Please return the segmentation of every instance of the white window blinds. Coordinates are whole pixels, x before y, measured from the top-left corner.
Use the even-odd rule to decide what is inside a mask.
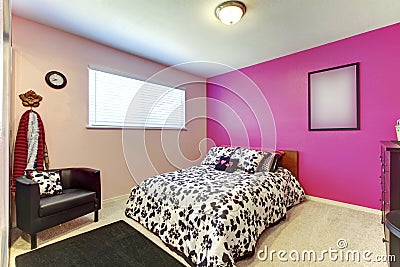
[[[98,127],[113,128],[122,127],[145,128],[164,128],[181,129],[185,127],[185,89],[165,86],[136,79],[126,76],[103,71],[92,68],[89,68],[89,127]]]

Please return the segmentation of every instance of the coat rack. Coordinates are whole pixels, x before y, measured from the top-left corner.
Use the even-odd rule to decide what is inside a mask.
[[[12,191],[15,191],[15,182],[16,178],[23,175],[26,168],[27,156],[28,152],[25,151],[28,149],[27,144],[28,143],[26,139],[28,129],[29,115],[32,111],[35,113],[38,119],[38,123],[41,129],[40,132],[43,139],[39,140],[39,145],[41,142],[43,146],[40,150],[42,154],[41,158],[43,162],[40,162],[37,160],[36,164],[38,164],[37,169],[40,170],[44,167],[49,170],[49,160],[47,147],[46,143],[44,139],[44,131],[43,124],[39,115],[36,111],[33,111],[33,107],[38,107],[43,99],[43,97],[37,94],[32,90],[30,90],[25,93],[19,94],[19,98],[20,98],[24,107],[30,107],[30,110],[27,111],[22,115],[18,129],[14,150],[18,150],[17,158],[14,153],[14,161],[12,183]]]
[[[33,106],[34,107],[38,107],[43,98],[35,92],[33,90],[29,90],[29,91],[23,94],[20,94],[19,97],[22,101],[22,105],[26,107],[30,107],[32,111]]]

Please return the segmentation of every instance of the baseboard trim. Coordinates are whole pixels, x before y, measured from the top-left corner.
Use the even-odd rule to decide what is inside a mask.
[[[306,200],[308,200],[337,206],[348,208],[355,210],[362,211],[366,212],[380,215],[382,211],[374,209],[360,206],[352,204],[345,203],[337,201],[331,200],[313,196],[306,195]]]
[[[127,200],[129,196],[129,194],[124,194],[126,195],[122,195],[106,199],[102,201],[103,202],[101,203],[106,205],[114,202],[119,201],[124,199]]]

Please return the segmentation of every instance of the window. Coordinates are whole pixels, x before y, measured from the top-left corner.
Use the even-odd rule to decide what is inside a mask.
[[[163,128],[180,129],[185,128],[185,90],[181,88],[176,88],[148,82],[133,78],[126,75],[113,73],[89,67],[89,127],[120,128],[124,127],[141,128],[155,128],[159,129]]]

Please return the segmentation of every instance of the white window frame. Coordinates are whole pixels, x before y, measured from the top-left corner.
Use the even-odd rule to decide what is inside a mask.
[[[186,108],[185,104],[186,96],[186,92],[185,88],[156,83],[134,77],[128,74],[99,67],[88,65],[89,87],[89,95],[87,128],[117,128],[140,129],[173,129],[184,130],[186,122],[185,118]],[[119,88],[123,88],[121,94],[116,94],[117,90],[109,91],[105,96],[98,93],[98,87],[101,78],[106,79],[114,74],[118,80],[114,83],[121,83]],[[137,103],[132,105],[133,96],[137,96]],[[164,109],[166,113],[155,113]],[[149,90],[153,90],[154,94],[148,94]],[[129,89],[130,86],[134,87],[132,93]],[[139,104],[145,108],[138,108]],[[102,105],[102,108],[98,108],[97,105]],[[114,99],[109,101],[114,95]],[[114,115],[116,119],[112,121]]]

